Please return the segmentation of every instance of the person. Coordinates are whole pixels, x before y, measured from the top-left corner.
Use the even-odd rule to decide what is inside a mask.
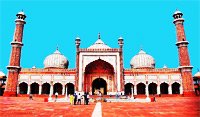
[[[29,96],[29,100],[33,100],[33,97],[31,93]]]
[[[74,96],[70,94],[70,104],[73,105],[74,97]]]
[[[55,95],[55,102],[57,100],[58,96],[58,92],[56,92]]]
[[[116,92],[116,99],[118,99],[118,92]]]
[[[86,91],[83,96],[84,100],[84,105],[88,104],[87,103],[87,96]]]
[[[153,102],[156,102],[156,98],[154,94],[153,95]]]
[[[81,97],[80,92],[77,97],[78,100],[79,101],[76,103],[81,105]]]
[[[74,94],[74,105],[76,105],[77,100],[77,96],[75,92]]]
[[[89,93],[87,91],[86,96],[86,105],[90,104],[89,103]]]

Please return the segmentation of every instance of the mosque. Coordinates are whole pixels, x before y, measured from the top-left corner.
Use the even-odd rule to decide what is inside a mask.
[[[4,96],[14,96],[26,94],[48,95],[56,92],[60,95],[72,94],[75,92],[89,92],[90,95],[96,95],[100,91],[104,95],[114,95],[118,92],[127,95],[135,95],[166,94],[171,95],[173,94],[194,95],[194,89],[192,75],[192,67],[190,64],[189,52],[187,47],[189,43],[186,39],[183,22],[184,22],[183,15],[178,9],[173,15],[175,27],[177,32],[177,41],[176,45],[178,49],[179,63],[179,68],[168,68],[165,66],[162,68],[155,68],[156,63],[154,58],[141,49],[130,61],[130,68],[124,68],[123,63],[124,62],[123,55],[123,38],[119,36],[118,42],[119,48],[112,48],[105,44],[101,38],[100,34],[98,34],[98,38],[94,44],[86,48],[80,48],[81,40],[78,36],[75,40],[76,54],[76,65],[74,69],[68,69],[69,62],[64,55],[60,52],[58,48],[44,59],[44,68],[38,68],[34,67],[30,68],[21,68],[20,66],[21,50],[23,46],[22,41],[26,15],[22,12],[19,12],[15,21],[16,25],[13,40],[11,43],[12,47],[9,66],[7,66],[8,74]]]

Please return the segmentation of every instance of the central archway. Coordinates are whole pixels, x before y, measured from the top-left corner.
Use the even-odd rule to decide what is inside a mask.
[[[114,70],[113,66],[109,63],[103,60],[99,59],[92,62],[86,66],[84,76],[84,82],[83,80],[84,85],[83,86],[84,92],[88,92],[93,95],[96,94],[93,92],[98,89],[99,89],[103,95],[106,95],[110,93],[110,92],[114,92],[116,87],[116,83]],[[96,86],[96,89],[95,88]]]
[[[99,78],[95,79],[92,83],[92,94],[94,95],[99,93],[99,91],[104,95],[108,94],[107,93],[107,84],[105,80],[101,78]]]

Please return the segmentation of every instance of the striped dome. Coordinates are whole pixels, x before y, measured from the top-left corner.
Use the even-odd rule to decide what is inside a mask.
[[[153,57],[147,54],[145,53],[147,52],[145,52],[141,49],[139,53],[132,58],[130,62],[131,68],[155,68],[155,61]]]
[[[44,68],[68,68],[68,63],[69,63],[65,56],[61,54],[58,50],[58,48],[54,53],[46,57],[44,61]]]

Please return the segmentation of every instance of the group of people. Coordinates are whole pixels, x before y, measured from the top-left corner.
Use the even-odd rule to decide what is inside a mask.
[[[84,93],[84,95],[81,95],[79,92],[77,96],[76,93],[74,95],[70,94],[69,97],[71,106],[72,105],[77,105],[75,104],[79,105],[77,104],[81,105],[81,100],[84,99],[84,104],[87,105],[89,104],[89,94],[88,93]]]

